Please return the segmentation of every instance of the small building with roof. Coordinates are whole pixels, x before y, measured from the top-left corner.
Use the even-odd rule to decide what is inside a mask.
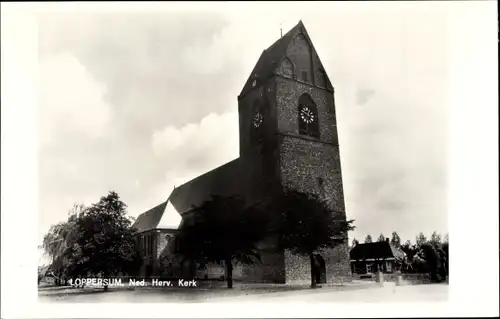
[[[386,273],[391,273],[400,269],[404,260],[405,254],[400,250],[390,243],[388,238],[384,241],[369,243],[363,243],[355,245],[350,251],[350,258],[351,270],[353,274],[363,275],[368,274],[373,274],[379,271]]]

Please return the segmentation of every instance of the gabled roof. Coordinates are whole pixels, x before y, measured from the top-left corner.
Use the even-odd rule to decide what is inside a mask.
[[[171,202],[175,208],[181,215],[201,205],[215,195],[224,196],[245,195],[246,201],[251,202],[256,199],[263,190],[256,185],[259,179],[263,177],[261,163],[261,159],[259,162],[259,154],[253,155],[248,154],[247,156],[238,158],[200,176],[174,189],[170,197]]]
[[[239,96],[242,96],[252,89],[252,83],[254,79],[262,81],[273,75],[278,65],[285,56],[287,49],[293,38],[303,26],[302,20],[300,22],[268,48],[263,51],[250,76],[247,80]]]
[[[163,216],[166,207],[168,202],[168,200],[147,211],[138,216],[138,217],[132,226],[139,232],[142,232],[148,230],[157,228],[158,225]]]
[[[390,245],[391,249],[394,257],[399,259],[403,259],[405,257],[405,253],[401,250],[397,248],[391,244]]]
[[[379,242],[358,244],[351,249],[350,254],[350,259],[353,260],[374,259],[395,258],[404,258],[404,253],[400,251],[388,242],[384,241],[385,242]]]
[[[208,198],[209,194],[214,193],[226,193],[228,188],[231,188],[232,183],[237,175],[232,174],[238,174],[237,169],[237,165],[238,159],[236,159],[195,178],[180,186],[174,189],[170,197],[175,208],[182,214],[199,205]]]
[[[311,47],[322,69],[323,68],[322,64],[305,27],[302,21],[299,21],[297,25],[296,25],[268,48],[263,51],[259,59],[251,73],[238,97],[239,99],[252,90],[252,83],[254,79],[261,82],[266,80],[270,77],[274,75],[278,67],[278,64],[286,57],[288,48],[297,34],[302,33]],[[327,83],[327,88],[332,89],[333,87],[326,72],[325,72]]]

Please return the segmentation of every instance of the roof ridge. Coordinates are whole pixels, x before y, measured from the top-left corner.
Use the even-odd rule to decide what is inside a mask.
[[[168,198],[166,201],[164,201],[157,205],[149,209],[142,214],[147,214],[153,212],[155,208],[157,208],[161,206],[162,205],[166,204],[168,202]]]
[[[252,72],[246,81],[238,97],[239,98],[244,97],[253,86],[251,84],[256,75],[259,77],[260,81],[265,81],[275,70],[280,59],[286,56],[286,51],[291,42],[293,36],[303,25],[300,20],[296,25],[291,28],[287,33],[275,41],[272,45],[265,49],[259,58],[252,71]]]
[[[170,196],[172,196],[174,191],[177,190],[183,186],[187,185],[195,181],[200,179],[209,174],[213,172],[228,166],[231,164],[233,164],[241,158],[239,157],[238,157],[221,165],[203,173],[199,175],[180,185],[174,189],[169,197],[170,200]]]

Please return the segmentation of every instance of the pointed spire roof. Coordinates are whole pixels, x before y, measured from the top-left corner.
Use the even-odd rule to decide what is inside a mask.
[[[262,81],[273,75],[278,65],[286,55],[287,48],[295,36],[302,31],[302,32],[306,33],[301,19],[296,25],[279,39],[268,48],[263,51],[250,76],[247,80],[239,96],[242,97],[252,89],[252,84],[253,80]]]

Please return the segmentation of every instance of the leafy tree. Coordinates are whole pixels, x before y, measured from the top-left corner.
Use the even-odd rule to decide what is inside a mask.
[[[420,247],[426,243],[427,243],[427,239],[423,233],[421,232],[417,235],[416,240],[416,244],[419,248]]]
[[[67,274],[67,270],[69,263],[67,249],[73,245],[76,237],[77,227],[76,222],[79,217],[86,209],[84,205],[80,204],[74,204],[73,208],[69,211],[67,222],[62,222],[52,226],[44,237],[42,245],[46,256],[48,256],[51,260],[49,268],[49,272],[53,273],[56,279],[57,285],[61,284],[60,278],[66,278]]]
[[[372,243],[372,239],[371,235],[368,234],[365,238],[365,243]]]
[[[355,237],[352,242],[352,247],[354,247],[359,244],[359,242]]]
[[[230,197],[213,196],[212,198],[193,210],[190,216],[185,217],[176,237],[177,245],[177,251],[184,259],[192,264],[199,263],[224,261],[226,271],[227,287],[232,289],[232,282],[233,260],[246,264],[253,264],[261,260],[257,244],[266,238],[268,225],[265,212],[260,206],[248,206],[242,198],[234,196]]]
[[[314,253],[321,249],[331,249],[347,242],[348,232],[354,229],[353,220],[346,221],[344,214],[333,211],[330,207],[327,202],[321,199],[316,194],[305,193],[292,189],[285,189],[280,198],[273,202],[276,204],[275,209],[276,215],[281,212],[281,219],[278,225],[277,230],[281,240],[282,247],[289,250],[293,253],[305,256],[309,256],[311,263],[311,287],[316,288],[316,278],[314,263],[315,262]]]
[[[402,251],[406,253],[406,271],[425,273],[429,273],[432,281],[439,282],[445,279],[448,274],[448,244],[441,244],[437,245],[432,243],[432,238],[429,242],[421,232],[417,237],[418,244],[414,245],[408,240],[401,247]]]
[[[63,256],[66,244],[65,236],[67,232],[68,226],[68,222],[62,222],[55,225],[51,226],[48,233],[44,237],[43,241],[42,246],[45,255],[50,258],[50,262],[49,269],[46,273],[52,273],[57,274],[56,278],[59,278],[64,269],[65,260]],[[56,284],[58,285],[61,283],[56,279]]]
[[[421,268],[419,270],[423,272],[427,272],[431,275],[431,280],[435,282],[439,282],[445,279],[447,271],[445,266],[446,264],[446,258],[444,253],[441,248],[436,247],[429,243],[425,243],[421,245],[418,255],[422,261],[424,262],[420,263]]]
[[[407,273],[408,272],[416,271],[416,268],[414,267],[415,257],[419,251],[415,244],[414,246],[409,239],[399,248],[405,253],[406,257],[405,258],[403,271],[404,269]]]
[[[48,267],[44,265],[43,266],[39,266],[38,269],[38,283],[39,285],[41,281],[45,276],[47,272]]]
[[[435,247],[441,247],[441,236],[435,231],[434,231],[431,236],[429,243]]]
[[[386,237],[381,233],[378,239],[377,240],[378,242],[382,242],[386,241]]]
[[[444,236],[443,241],[444,245],[446,242],[446,244],[449,243],[449,237],[448,233]]]
[[[411,249],[412,245],[410,241],[408,240],[402,245],[401,246],[401,250],[406,254],[408,255]]]
[[[449,242],[446,240],[442,245],[441,249],[442,249],[444,260],[444,264],[446,275],[447,277],[449,274]]]
[[[101,275],[104,277],[115,275],[119,272],[132,272],[140,262],[138,250],[135,238],[136,234],[135,230],[131,226],[131,221],[126,215],[126,204],[122,202],[116,192],[111,191],[107,196],[103,197],[96,203],[87,208],[76,220],[76,230],[74,244],[66,249],[66,255],[69,260],[69,272],[73,277],[89,273],[93,275]],[[107,285],[103,289],[107,291]]]
[[[399,248],[401,247],[401,241],[400,237],[395,230],[392,234],[391,243],[394,247]]]

